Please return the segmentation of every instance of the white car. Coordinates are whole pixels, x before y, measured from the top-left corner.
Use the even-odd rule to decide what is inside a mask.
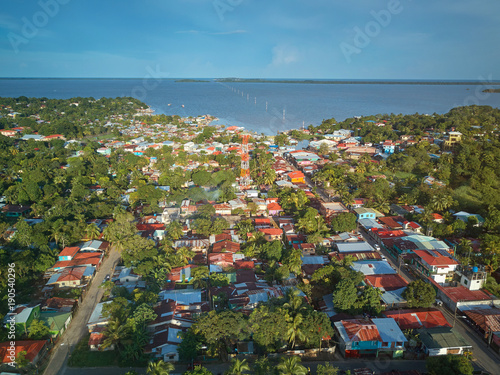
[[[380,246],[377,244],[374,245],[374,246],[377,251],[380,251]]]

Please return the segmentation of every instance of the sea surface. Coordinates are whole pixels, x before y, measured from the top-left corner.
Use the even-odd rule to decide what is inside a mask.
[[[473,104],[486,105],[500,108],[500,93],[482,93],[485,88],[498,87],[485,84],[476,85],[432,84],[386,84],[382,83],[360,84],[259,83],[239,82],[224,83],[212,81],[208,82],[176,82],[172,79],[0,79],[0,97],[17,97],[21,96],[65,99],[75,97],[107,97],[132,96],[146,103],[159,114],[190,116],[209,114],[218,117],[220,124],[242,126],[249,130],[271,135],[280,131],[320,124],[322,120],[334,117],[338,121],[355,116],[397,113],[410,114],[419,113],[424,114],[445,113],[454,107]]]

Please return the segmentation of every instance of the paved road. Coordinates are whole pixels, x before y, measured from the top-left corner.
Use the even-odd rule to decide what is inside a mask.
[[[342,370],[353,370],[359,368],[371,368],[376,374],[386,372],[393,370],[405,371],[412,370],[418,370],[422,372],[426,371],[425,361],[421,360],[395,360],[381,359],[365,360],[354,359],[350,360],[341,360],[328,362]],[[145,368],[126,368],[110,367],[108,368],[68,368],[65,375],[85,375],[89,374],[96,375],[122,375],[129,371],[134,370],[139,374],[146,374]],[[202,365],[216,375],[222,374],[229,369],[229,363],[214,363]],[[313,362],[302,362],[302,365],[311,369],[314,375],[318,364],[324,364],[323,360]],[[170,375],[181,374],[187,370],[186,365],[176,365],[174,370]]]
[[[99,270],[94,277],[91,285],[72,320],[70,325],[63,335],[59,343],[54,348],[44,375],[65,375],[67,372],[67,362],[69,355],[81,338],[85,336],[88,332],[86,325],[93,310],[102,297],[103,291],[100,287],[106,275],[111,275],[114,268],[118,262],[120,255],[116,248],[112,247],[107,258],[103,262]]]
[[[475,364],[479,367],[493,374],[500,374],[500,356],[493,351],[472,328],[461,319],[457,317],[454,327],[473,347],[473,357],[476,359]],[[386,257],[389,262],[396,270],[399,270],[398,263],[386,250],[382,249],[381,251]],[[454,312],[450,312],[445,306],[439,308],[444,314],[450,324],[453,324],[454,318]],[[400,270],[400,275],[410,282],[416,279],[402,266]],[[359,231],[366,240],[373,245],[374,243],[363,230]]]
[[[500,374],[500,355],[494,352],[480,336],[480,335],[473,330],[465,321],[458,317],[462,314],[458,313],[456,320],[453,313],[447,308],[443,306],[439,308],[446,317],[450,324],[454,325],[454,329],[466,339],[473,347],[472,351],[475,364],[494,375]]]

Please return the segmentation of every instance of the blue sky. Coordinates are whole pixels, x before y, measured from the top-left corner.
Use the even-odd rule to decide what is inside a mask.
[[[488,77],[500,80],[500,1],[496,0],[354,0],[98,0],[16,0],[3,3],[0,12],[0,77],[145,77],[153,71],[159,78],[192,77],[316,78],[339,79],[466,79],[479,80]]]

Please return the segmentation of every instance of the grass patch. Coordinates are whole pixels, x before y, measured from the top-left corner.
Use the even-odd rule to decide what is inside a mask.
[[[453,197],[459,204],[461,210],[476,212],[478,207],[481,207],[483,203],[481,199],[481,194],[475,190],[468,186],[461,186],[453,191]]]
[[[90,334],[84,337],[77,345],[74,350],[69,359],[68,364],[71,367],[115,367],[120,365],[118,361],[119,357],[117,351],[91,351],[88,345],[88,341],[90,337]]]

